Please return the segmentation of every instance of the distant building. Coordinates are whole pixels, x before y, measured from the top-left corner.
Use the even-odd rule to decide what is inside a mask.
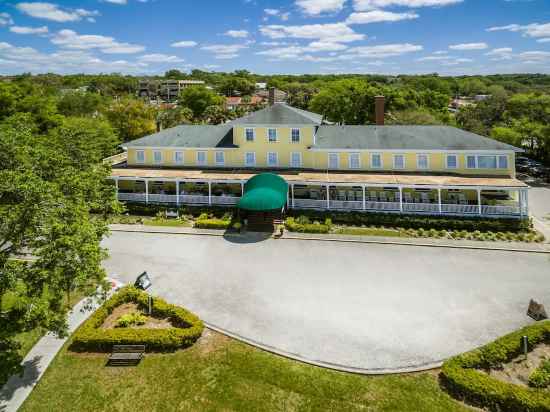
[[[483,101],[488,99],[489,98],[493,96],[489,95],[480,95],[482,94],[474,96],[474,100],[477,102]]]
[[[261,83],[256,83],[255,86],[256,90],[266,90],[267,88],[267,83],[263,82],[259,82]]]
[[[226,98],[225,106],[227,110],[234,110],[240,107],[246,110],[252,106],[259,105],[263,105],[267,103],[267,99],[261,96],[255,95],[250,97],[246,97],[234,96]]]
[[[275,88],[271,88],[268,90],[261,90],[256,93],[256,95],[266,99],[266,100],[270,100],[270,94],[271,96],[271,102],[272,104],[277,103],[284,103],[286,102],[288,98],[288,94],[285,92],[281,90]]]
[[[159,99],[168,102],[176,100],[180,92],[184,89],[188,87],[205,85],[205,82],[200,80],[143,80],[139,82],[138,95],[141,97],[147,97],[154,100]]]

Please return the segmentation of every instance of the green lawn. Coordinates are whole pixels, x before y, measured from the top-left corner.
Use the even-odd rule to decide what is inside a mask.
[[[155,218],[155,219],[143,219],[143,225],[148,226],[153,226],[174,227],[192,227],[193,223],[189,221],[177,219],[160,219]]]
[[[396,376],[367,377],[331,371],[303,364],[270,354],[207,330],[205,335],[194,347],[171,354],[148,354],[137,368],[113,368],[105,366],[107,354],[73,354],[63,348],[21,409],[27,411],[61,410],[66,411],[219,411],[420,411],[464,411],[468,409],[448,396],[438,385],[437,374],[433,372]]]

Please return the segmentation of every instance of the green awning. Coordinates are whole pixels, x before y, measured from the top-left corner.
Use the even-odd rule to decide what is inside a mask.
[[[281,210],[285,205],[287,201],[288,183],[278,175],[270,173],[265,173],[254,176],[245,185],[245,191],[244,195],[238,203],[238,207],[245,210],[258,211],[266,211]]]

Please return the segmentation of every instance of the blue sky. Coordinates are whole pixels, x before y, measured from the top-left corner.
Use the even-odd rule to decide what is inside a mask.
[[[172,68],[223,71],[245,69],[258,73],[377,73],[396,74],[437,73],[450,75],[530,72],[550,73],[550,0],[199,0],[93,0],[45,2],[0,0],[0,73],[40,72],[77,73],[119,72],[135,74],[157,74]]]

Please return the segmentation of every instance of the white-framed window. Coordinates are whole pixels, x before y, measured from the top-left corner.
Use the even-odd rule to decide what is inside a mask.
[[[290,166],[294,168],[298,168],[302,166],[302,154],[299,152],[293,152],[291,153],[290,162]]]
[[[482,169],[496,169],[497,167],[497,158],[496,156],[486,155],[479,155],[481,156],[477,156],[477,168]]]
[[[275,167],[278,166],[278,156],[277,152],[268,152],[267,155],[267,165],[271,167]]]
[[[268,130],[268,141],[271,142],[277,142],[277,130],[278,129],[270,128]]]
[[[371,155],[371,168],[375,169],[379,169],[383,167],[382,160],[382,155],[379,153],[374,153],[372,154]]]
[[[247,142],[251,142],[255,140],[255,130],[252,128],[246,128],[245,131],[245,139]]]
[[[174,163],[177,164],[183,164],[184,162],[184,152],[182,151],[175,151],[174,154]]]
[[[405,167],[405,156],[403,155],[397,154],[393,156],[393,168],[396,169],[404,169]]]
[[[256,164],[256,156],[255,152],[246,152],[245,155],[245,166],[255,166]]]
[[[466,155],[466,165],[468,169],[473,169],[477,168],[477,161],[476,156],[472,155],[468,155],[467,157]]]
[[[162,152],[157,150],[153,151],[153,160],[155,164],[161,164],[162,162]]]
[[[458,167],[458,156],[455,154],[450,154],[446,156],[446,168],[449,169],[457,169]]]
[[[338,169],[339,167],[339,154],[337,153],[329,153],[328,156],[328,168],[331,169]]]
[[[291,142],[294,143],[299,143],[300,141],[300,129],[298,128],[293,128],[291,131]]]
[[[207,152],[205,151],[198,151],[197,154],[197,165],[206,165],[207,163]]]
[[[429,155],[427,154],[418,154],[417,157],[417,168],[421,170],[425,170],[429,168]]]
[[[139,163],[145,163],[145,151],[143,150],[136,150],[136,162]]]
[[[360,153],[350,153],[349,156],[349,168],[352,169],[359,169],[360,167]]]
[[[504,155],[498,157],[498,168],[501,169],[508,169],[508,156]]]
[[[221,166],[225,164],[225,153],[222,151],[216,151],[215,154],[215,164]]]

